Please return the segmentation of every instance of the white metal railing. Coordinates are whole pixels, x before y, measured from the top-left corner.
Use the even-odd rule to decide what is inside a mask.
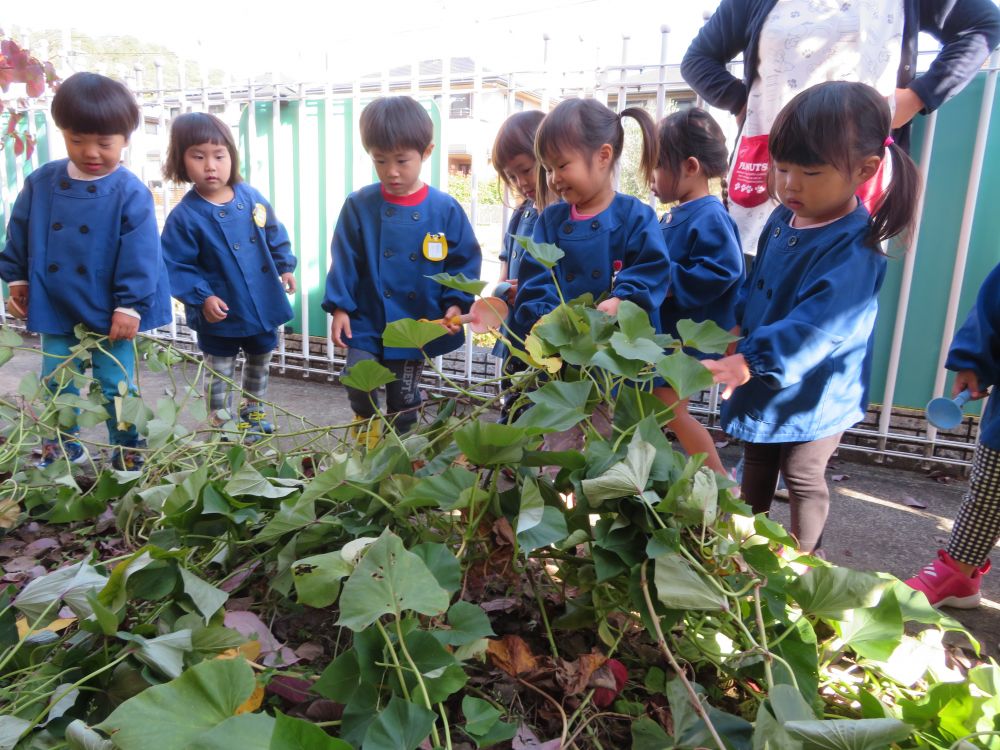
[[[162,69],[157,65],[154,87],[145,87],[139,67],[132,82],[145,115],[157,125],[155,134],[138,134],[129,159],[136,161],[135,151],[159,138],[159,153],[164,154],[170,110],[207,110],[214,105],[251,106],[256,102],[324,101],[329,116],[337,102],[350,101],[357,112],[363,96],[403,92],[420,97],[442,96],[441,154],[449,154],[451,128],[447,119],[452,93],[468,93],[472,119],[481,123],[485,92],[505,96],[499,119],[489,124],[494,133],[503,117],[513,112],[518,99],[546,107],[567,96],[593,96],[607,102],[611,94],[622,108],[630,95],[655,100],[657,112],[662,117],[669,93],[690,100],[695,95],[681,83],[677,64],[666,63],[669,27],[662,26],[660,62],[653,64],[629,64],[627,37],[622,40],[622,65],[591,71],[573,71],[560,80],[591,78],[591,86],[559,87],[546,54],[542,70],[489,74],[476,65],[469,71],[453,73],[449,58],[443,58],[439,69],[422,73],[420,63],[411,64],[408,75],[381,75],[340,85],[332,81],[290,84],[250,81],[244,84],[186,90],[164,88]],[[972,432],[962,437],[938,435],[932,427],[901,429],[901,420],[915,415],[890,409],[875,409],[877,418],[847,432],[854,444],[844,448],[875,453],[880,456],[920,457],[937,462],[968,464],[975,441]],[[966,201],[939,356],[941,364],[954,331],[987,141],[1000,58],[991,58],[978,126],[973,161],[966,190]],[[275,366],[278,371],[335,380],[345,362],[344,353],[334,347],[327,332],[326,339],[281,335]],[[918,223],[903,262],[903,273],[882,403],[893,404],[898,380],[920,228]],[[477,348],[469,336],[459,357],[440,357],[435,363],[452,379],[466,388],[477,389],[498,376],[498,365],[485,349]],[[508,209],[481,211],[478,200],[478,181],[496,177],[491,168],[473,155],[470,172],[473,189],[468,210],[473,221],[489,216],[499,241],[508,218]],[[8,188],[7,159],[0,159],[0,200],[6,217],[23,180],[19,171],[14,178],[14,189]],[[926,182],[932,161],[937,114],[927,117],[920,164]],[[718,392],[713,388],[691,409],[712,426],[717,426]],[[156,335],[184,346],[194,347],[193,334],[175,321]],[[164,219],[171,207],[173,192],[165,180],[156,188]],[[444,380],[429,371],[424,380],[428,387],[447,392],[451,389]],[[310,318],[308,289],[302,289],[302,328],[307,332]],[[301,225],[298,207],[277,207],[279,214]],[[272,159],[270,167],[275,185],[286,165]],[[944,372],[940,367],[933,393],[940,394],[944,384]],[[328,197],[327,215],[334,218],[341,208]],[[472,148],[485,151],[488,139],[477,136]],[[272,128],[277,132],[280,121],[279,107],[274,106]],[[34,104],[37,111],[48,112],[48,103],[44,98]],[[0,307],[0,322],[17,326]],[[252,116],[248,120],[251,140],[257,123]],[[31,158],[31,167],[40,165],[37,151]],[[49,137],[49,143],[58,151],[59,139]],[[348,136],[358,142],[356,125]],[[325,226],[328,235],[333,232],[330,218]],[[49,121],[48,134],[56,133]],[[38,134],[33,120],[30,132]],[[331,317],[325,315],[326,331]],[[924,207],[921,195],[920,217]]]

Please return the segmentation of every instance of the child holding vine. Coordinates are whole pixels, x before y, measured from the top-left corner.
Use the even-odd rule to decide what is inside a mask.
[[[885,98],[866,84],[836,81],[816,85],[799,94],[781,110],[771,130],[772,177],[768,182],[781,204],[771,215],[760,238],[757,259],[743,287],[737,310],[738,332],[743,336],[726,358],[702,362],[723,385],[722,423],[728,434],[745,441],[742,496],[757,514],[768,512],[780,471],[787,480],[791,509],[791,528],[802,552],[820,553],[830,499],[824,471],[845,430],[865,416],[872,359],[872,337],[887,260],[880,243],[909,229],[920,181],[915,165],[890,136],[891,115]],[[891,159],[892,179],[870,213],[855,195],[886,158]]]

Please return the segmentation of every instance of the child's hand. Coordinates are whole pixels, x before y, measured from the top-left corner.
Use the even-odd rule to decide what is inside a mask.
[[[343,348],[347,348],[348,344],[342,339],[351,339],[352,335],[350,318],[348,313],[338,308],[334,313],[331,326],[331,338],[334,344]]]
[[[131,340],[137,335],[140,319],[123,312],[117,311],[112,314],[110,329],[108,336],[111,341],[127,340]]]
[[[712,373],[714,382],[727,386],[721,395],[723,400],[729,399],[735,389],[750,381],[751,374],[743,354],[736,354],[717,360],[703,360],[702,364]]]
[[[294,294],[296,290],[296,282],[294,273],[290,272],[281,274],[280,279],[286,294]]]
[[[443,316],[442,323],[448,330],[452,334],[462,331],[463,327],[462,322],[454,323],[451,322],[453,318],[460,317],[462,313],[461,309],[457,305],[453,305],[446,309]]]
[[[597,305],[596,309],[605,313],[611,316],[616,316],[619,307],[622,301],[619,297],[613,296]]]
[[[518,286],[518,281],[515,277],[514,279],[508,279],[507,282],[510,286],[505,296],[508,305],[513,306],[514,304]]]
[[[222,321],[227,317],[228,307],[226,303],[220,298],[214,295],[207,298],[203,304],[202,309],[204,316],[209,323],[216,323]]]
[[[8,312],[16,318],[23,319],[27,317],[28,299],[28,284],[23,284],[9,287],[9,297],[7,305]]]
[[[966,389],[970,390],[971,398],[975,400],[982,398],[988,394],[986,390],[980,391],[978,375],[973,370],[964,370],[958,372],[952,388],[952,397],[954,397]]]

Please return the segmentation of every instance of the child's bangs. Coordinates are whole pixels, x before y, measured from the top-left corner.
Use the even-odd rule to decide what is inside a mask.
[[[205,143],[233,148],[234,144],[231,133],[224,132],[219,124],[211,119],[203,117],[198,117],[185,121],[178,136],[179,140],[184,144],[185,148]]]
[[[561,156],[570,152],[581,152],[584,148],[584,140],[580,131],[580,122],[575,118],[559,118],[559,122],[551,121],[552,113],[550,113],[543,122],[536,135],[535,144],[536,155],[540,161],[547,165],[552,166]]]
[[[832,96],[814,95],[800,100],[798,106],[787,105],[779,114],[772,127],[768,144],[772,160],[803,166],[830,165],[840,170],[847,171],[851,163],[850,145],[853,128],[841,101]]]

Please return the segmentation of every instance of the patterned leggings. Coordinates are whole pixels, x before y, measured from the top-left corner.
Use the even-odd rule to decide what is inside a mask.
[[[269,381],[269,368],[272,352],[260,354],[247,354],[244,370],[242,389],[251,400],[262,401],[266,397]],[[232,412],[232,399],[233,393],[228,382],[208,374],[206,378],[206,395],[211,413],[222,409]],[[223,377],[232,380],[235,372],[236,357],[224,357],[205,353],[203,358],[206,366]]]
[[[979,444],[976,449],[970,479],[969,490],[960,509],[949,540],[947,552],[955,560],[978,568],[984,564],[994,546],[1000,538],[1000,452]]]

